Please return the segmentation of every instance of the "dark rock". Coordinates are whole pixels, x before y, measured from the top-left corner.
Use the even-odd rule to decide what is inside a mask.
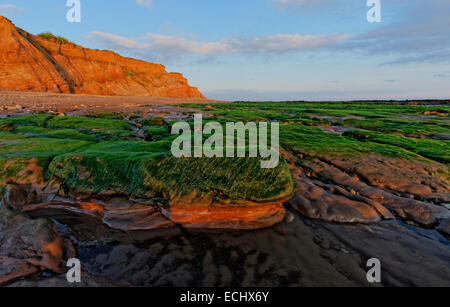
[[[61,272],[61,264],[63,255],[62,248],[62,241],[57,232],[54,224],[44,219],[32,220],[21,214],[15,213],[9,210],[4,206],[0,206],[0,284],[4,284],[36,273],[42,270],[49,270],[55,272]]]

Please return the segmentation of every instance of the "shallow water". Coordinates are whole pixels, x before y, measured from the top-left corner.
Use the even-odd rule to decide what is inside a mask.
[[[92,275],[104,278],[106,284],[123,283],[134,286],[354,286],[371,286],[366,279],[366,261],[371,258],[379,258],[382,264],[383,286],[450,286],[450,241],[435,230],[423,229],[397,221],[387,221],[370,225],[331,224],[307,219],[294,212],[289,213],[295,218],[290,222],[284,222],[268,229],[242,232],[225,232],[221,231],[200,233],[190,232],[180,228],[178,235],[147,239],[134,231],[121,236],[107,235],[97,240],[85,240],[91,236],[85,234],[79,237],[79,228],[76,232],[67,232],[65,236],[78,238],[75,245],[84,270]]]

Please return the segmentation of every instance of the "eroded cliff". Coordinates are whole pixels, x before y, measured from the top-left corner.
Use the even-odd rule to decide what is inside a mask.
[[[175,97],[188,98],[204,98],[197,88],[189,86],[188,82],[180,73],[168,73],[163,65],[150,63],[144,61],[123,57],[113,52],[89,49],[70,43],[63,42],[56,39],[35,36],[17,27],[9,20],[0,15],[0,90],[25,91],[105,95],[138,96]]]

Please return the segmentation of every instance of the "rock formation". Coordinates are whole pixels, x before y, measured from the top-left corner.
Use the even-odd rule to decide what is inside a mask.
[[[175,97],[186,98],[204,98],[197,88],[190,87],[186,79],[180,73],[168,73],[163,65],[155,64],[120,56],[113,52],[88,49],[68,42],[63,42],[56,39],[36,36],[14,26],[12,22],[0,15],[0,90],[85,94],[104,95]]]

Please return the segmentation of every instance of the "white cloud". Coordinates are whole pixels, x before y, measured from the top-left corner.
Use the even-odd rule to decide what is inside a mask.
[[[12,4],[0,4],[0,11],[4,12],[9,11],[13,11],[18,12],[23,11],[23,8],[17,6]]]
[[[136,47],[137,43],[136,41],[120,36],[112,34],[102,32],[94,31],[89,34],[89,38],[93,39],[97,39],[101,42],[106,44],[123,48],[128,48],[130,49]]]
[[[238,44],[241,48],[241,49],[251,53],[264,53],[268,54],[273,53],[283,53],[317,49],[333,45],[348,38],[348,35],[344,34],[316,35],[283,34],[279,34],[275,35],[270,35],[254,38],[247,41],[239,41]]]
[[[140,47],[145,49],[152,50],[159,52],[164,52],[180,54],[182,53],[193,54],[198,54],[202,55],[209,54],[227,54],[236,52],[231,47],[231,46],[224,41],[222,42],[205,42],[189,41],[182,37],[178,36],[169,36],[152,33],[150,33],[143,39],[143,43],[140,44]]]
[[[355,2],[355,0],[270,0],[269,3],[272,7],[274,7],[278,9],[299,8],[307,8],[323,6],[332,5],[341,5],[346,3]]]
[[[180,36],[170,36],[153,33],[149,33],[144,37],[140,39],[131,39],[113,34],[95,31],[90,33],[89,37],[102,43],[110,48],[124,50],[149,58],[155,58],[162,59],[189,54],[194,55],[212,56],[240,54],[255,55],[269,55],[289,53],[314,50],[331,46],[347,39],[349,35],[343,34],[315,35],[285,34],[268,35],[248,39],[238,38],[231,38],[216,42],[203,42],[186,39]]]
[[[136,3],[142,6],[148,7],[152,4],[153,0],[136,0]]]

